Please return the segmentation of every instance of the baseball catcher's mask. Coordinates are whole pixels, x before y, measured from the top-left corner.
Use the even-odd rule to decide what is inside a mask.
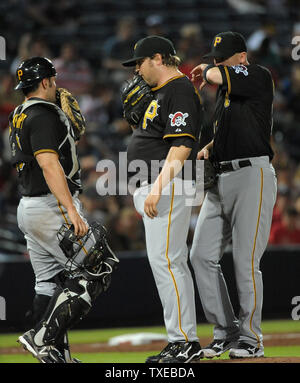
[[[106,238],[107,234],[106,228],[97,222],[91,224],[86,235],[82,237],[79,237],[74,234],[74,229],[73,225],[63,224],[57,234],[59,245],[68,259],[65,266],[70,273],[76,273],[80,272],[87,280],[101,279],[105,285],[106,283],[110,284],[110,275],[118,265],[119,260],[109,246]]]

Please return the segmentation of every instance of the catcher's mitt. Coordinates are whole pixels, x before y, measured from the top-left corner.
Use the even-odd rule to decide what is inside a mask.
[[[209,189],[215,185],[217,180],[217,174],[215,169],[211,161],[208,159],[209,160],[204,160],[204,190],[208,190]]]
[[[72,125],[76,140],[79,140],[82,135],[84,134],[86,126],[85,119],[81,113],[79,105],[77,101],[69,91],[63,88],[58,88],[56,91],[56,102],[58,106],[62,109],[70,121]]]
[[[123,115],[130,125],[136,126],[144,115],[146,110],[153,98],[153,94],[150,87],[143,79],[140,75],[135,75],[132,80],[128,80],[122,88],[121,91],[121,95],[123,106]]]

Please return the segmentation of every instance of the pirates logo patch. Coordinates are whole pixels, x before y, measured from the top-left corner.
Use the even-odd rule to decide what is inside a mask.
[[[185,119],[190,115],[187,113],[183,113],[179,111],[173,114],[170,114],[169,117],[171,120],[171,124],[172,128],[174,126],[178,127],[182,125],[182,126],[186,126],[186,124]]]

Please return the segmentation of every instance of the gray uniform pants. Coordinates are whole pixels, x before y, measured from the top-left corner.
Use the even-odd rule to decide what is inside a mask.
[[[136,210],[142,215],[145,228],[147,253],[163,308],[164,318],[166,328],[169,342],[184,341],[198,341],[196,330],[196,315],[195,310],[194,287],[190,270],[187,264],[188,257],[187,238],[189,227],[191,212],[191,206],[186,206],[186,194],[182,192],[182,181],[176,178],[164,190],[157,207],[158,211],[158,216],[151,220],[144,212],[144,202],[151,189],[151,185],[148,184],[136,190],[133,197]],[[194,195],[195,189],[191,182],[187,192],[189,196]]]
[[[215,324],[214,333],[214,339],[230,339],[237,338],[250,344],[262,347],[261,315],[263,300],[263,287],[261,271],[259,269],[259,264],[268,242],[274,204],[276,199],[276,179],[275,172],[267,157],[250,158],[252,166],[239,169],[238,160],[232,161],[237,170],[221,174],[218,179],[217,185],[208,191],[204,200],[197,223],[190,258],[194,269],[202,305],[208,322]],[[235,316],[219,262],[230,239],[232,239],[232,247],[236,281],[240,306],[239,321]]]
[[[52,193],[47,195],[38,197],[22,197],[19,204],[17,212],[17,216],[19,228],[24,234],[27,243],[27,247],[36,280],[35,285],[36,294],[52,296],[57,284],[48,281],[64,269],[67,259],[59,246],[57,237],[57,233],[63,223],[71,223],[65,209],[56,199]],[[82,216],[81,202],[79,201],[77,193],[73,197],[73,201],[79,214]]]

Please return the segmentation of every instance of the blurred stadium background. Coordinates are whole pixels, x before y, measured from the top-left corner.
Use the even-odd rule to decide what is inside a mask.
[[[45,56],[52,59],[58,72],[57,85],[69,89],[77,98],[87,122],[87,131],[78,146],[81,162],[84,191],[81,197],[88,222],[100,220],[107,226],[112,247],[117,253],[121,261],[120,269],[116,272],[111,289],[98,300],[99,302],[80,326],[93,327],[163,324],[161,307],[146,256],[144,234],[141,218],[135,211],[131,196],[98,196],[96,184],[101,174],[96,171],[96,164],[103,159],[110,159],[118,166],[119,152],[124,152],[132,131],[123,119],[120,98],[120,87],[126,79],[132,76],[132,70],[124,69],[119,63],[131,56],[134,44],[139,38],[152,34],[167,36],[174,42],[182,62],[180,70],[189,76],[191,69],[202,61],[202,56],[209,48],[213,36],[221,31],[232,30],[241,32],[248,42],[249,61],[268,67],[274,78],[275,86],[273,144],[275,155],[273,162],[278,178],[278,196],[274,214],[269,245],[262,262],[265,290],[264,316],[268,318],[291,317],[292,297],[300,295],[299,277],[300,257],[300,162],[300,61],[292,60],[292,38],[300,34],[300,14],[299,1],[294,0],[102,0],[6,0],[0,2],[0,35],[6,39],[6,61],[0,61],[0,293],[7,301],[7,320],[0,323],[5,330],[18,331],[24,326],[24,314],[32,298],[34,281],[23,237],[17,226],[16,211],[20,196],[18,190],[15,171],[10,164],[10,151],[8,143],[8,115],[22,100],[21,93],[14,91],[16,68],[21,61],[32,56]],[[200,142],[205,145],[212,136],[211,121],[215,92],[213,87],[205,87],[201,93],[207,114]],[[234,279],[229,246],[223,260],[225,272],[236,308],[238,304],[234,292]],[[200,207],[194,209],[190,225],[189,242],[190,245]],[[199,321],[205,320],[199,300],[197,304]]]

